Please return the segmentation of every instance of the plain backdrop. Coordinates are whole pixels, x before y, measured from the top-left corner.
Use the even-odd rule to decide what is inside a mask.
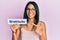
[[[60,0],[32,0],[34,1],[38,4],[40,12],[39,14],[40,14],[39,18],[40,16],[40,22],[41,20],[45,22],[46,26],[47,40],[60,40]],[[12,33],[10,27],[10,26],[7,21],[8,19],[13,18],[13,19],[15,18],[19,19],[17,18],[23,18],[24,10],[25,7],[27,3],[28,2],[31,0],[0,0],[0,40],[12,40]]]

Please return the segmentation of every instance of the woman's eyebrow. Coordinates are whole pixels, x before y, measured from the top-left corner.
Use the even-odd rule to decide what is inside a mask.
[[[29,9],[36,9],[34,8],[26,8]]]

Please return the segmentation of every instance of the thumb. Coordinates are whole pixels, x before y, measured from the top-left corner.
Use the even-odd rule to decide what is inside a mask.
[[[33,23],[32,22],[33,26],[37,27],[37,25]]]

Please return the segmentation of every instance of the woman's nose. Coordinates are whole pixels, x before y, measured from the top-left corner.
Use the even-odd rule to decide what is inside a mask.
[[[32,12],[32,10],[29,10],[29,12]]]

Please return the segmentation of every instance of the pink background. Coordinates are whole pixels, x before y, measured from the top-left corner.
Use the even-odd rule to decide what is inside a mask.
[[[47,39],[50,40],[60,40],[60,17],[59,19],[60,15],[60,0],[33,0],[38,4],[40,11],[40,20],[44,21],[46,24],[46,25]],[[13,18],[23,18],[24,8],[26,4],[29,0],[0,0],[0,40],[12,40],[12,33],[10,29],[10,26],[7,22],[8,19]]]

